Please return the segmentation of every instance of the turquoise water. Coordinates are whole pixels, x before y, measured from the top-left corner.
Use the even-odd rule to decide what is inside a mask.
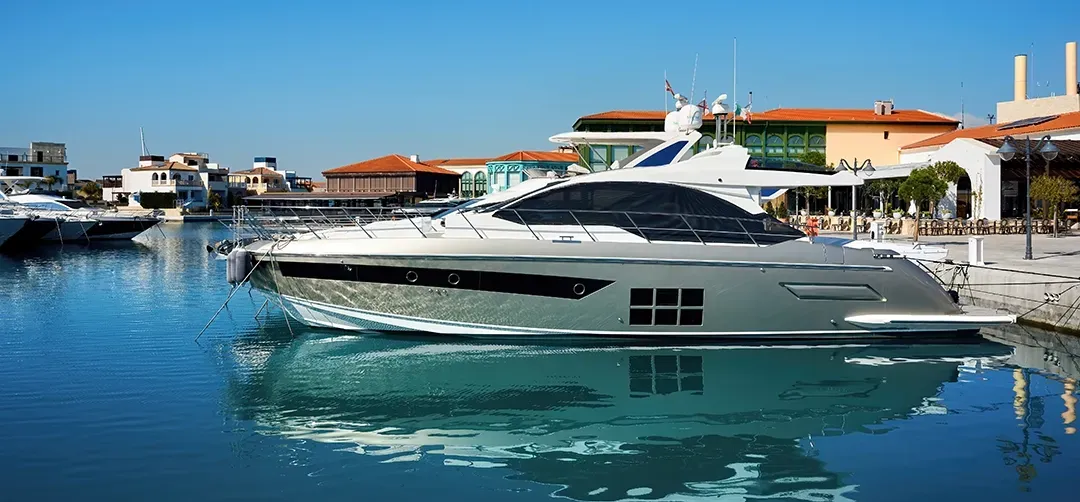
[[[169,225],[143,242],[55,248],[0,260],[0,500],[543,500],[555,497],[577,500],[1014,500],[1075,499],[1080,451],[1075,419],[1076,338],[1017,328],[992,335],[1012,345],[990,342],[957,345],[795,348],[521,345],[362,336],[287,326],[276,308],[253,319],[264,299],[241,292],[198,343],[193,339],[228,293],[223,262],[205,253],[205,245],[226,235],[212,224]]]

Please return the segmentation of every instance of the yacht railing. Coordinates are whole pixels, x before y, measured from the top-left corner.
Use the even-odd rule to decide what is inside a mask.
[[[510,209],[496,210],[514,215],[509,221],[520,224],[538,241],[552,234],[551,229],[539,229],[538,226],[557,225],[580,231],[592,242],[601,242],[596,226],[622,228],[650,242],[733,243],[767,245],[804,236],[804,232],[771,217],[749,218],[654,212],[548,209]],[[299,234],[308,233],[319,239],[326,238],[324,230],[355,228],[369,238],[376,238],[375,231],[364,228],[368,223],[391,220],[407,221],[421,237],[428,237],[413,208],[252,207],[238,206],[233,208],[232,226],[235,240],[251,237],[268,240],[293,239]],[[469,217],[470,211],[456,212],[479,239],[491,238],[484,231],[506,231],[505,227],[498,229],[478,227]],[[574,235],[558,235],[561,240],[573,239]]]

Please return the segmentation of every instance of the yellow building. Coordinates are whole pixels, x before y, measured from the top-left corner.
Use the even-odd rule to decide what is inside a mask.
[[[289,190],[288,186],[285,181],[285,177],[283,173],[264,167],[258,167],[250,170],[234,172],[229,174],[229,186],[233,189],[242,189],[247,193],[262,194],[268,192],[283,192]]]

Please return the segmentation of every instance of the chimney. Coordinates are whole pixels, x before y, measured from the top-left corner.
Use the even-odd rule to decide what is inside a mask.
[[[1080,91],[1077,81],[1077,42],[1073,41],[1066,44],[1065,65],[1066,76],[1065,80],[1066,84],[1065,95],[1077,95]]]
[[[1014,64],[1014,101],[1023,101],[1027,99],[1027,82],[1026,78],[1027,74],[1027,56],[1023,54],[1015,55]]]
[[[420,162],[420,159],[418,154],[411,154],[410,157],[409,156],[411,162],[418,163]]]

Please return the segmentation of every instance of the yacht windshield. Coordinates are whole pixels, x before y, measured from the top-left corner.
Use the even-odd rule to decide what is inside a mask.
[[[447,216],[456,212],[464,210],[468,208],[476,206],[484,201],[481,199],[474,199],[459,205],[452,207],[446,209],[440,212],[433,215],[431,219],[438,219],[443,218]]]
[[[533,194],[540,190],[542,190],[556,186],[567,181],[572,178],[564,178],[552,182],[542,187],[521,194],[515,197],[480,208],[476,209],[477,212],[488,212],[496,210]]]
[[[76,200],[58,200],[56,202],[65,206],[72,209],[79,209],[90,208],[90,206],[84,202]]]
[[[747,162],[746,169],[751,170],[770,170],[792,172],[797,172],[819,174],[833,174],[835,171],[827,167],[788,159],[775,159],[755,157],[751,157]]]

